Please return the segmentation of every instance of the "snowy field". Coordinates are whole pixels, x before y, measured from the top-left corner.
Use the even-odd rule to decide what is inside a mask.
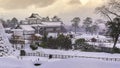
[[[22,60],[20,57],[19,59],[15,57],[2,57],[4,58],[0,58],[0,68],[119,68],[120,66],[120,62],[110,61],[106,61],[94,59],[87,59],[79,58],[65,59],[51,59],[40,57],[22,57]],[[34,66],[35,63],[39,63],[42,65],[38,66]]]
[[[65,59],[67,60],[62,60],[53,62],[49,62],[42,65],[41,66],[40,68],[119,68],[120,66],[120,62],[109,62],[103,61],[92,59]]]
[[[1,57],[0,60],[0,68],[34,68],[34,64],[33,66],[32,62],[24,60],[20,60],[14,57]]]

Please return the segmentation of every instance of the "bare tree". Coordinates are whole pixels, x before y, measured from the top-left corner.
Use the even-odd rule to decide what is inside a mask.
[[[120,0],[111,0],[109,1],[108,2],[108,3],[104,5],[100,6],[102,7],[98,7],[94,10],[96,10],[96,13],[100,14],[105,17],[109,19],[111,22],[113,18],[111,18],[115,16],[116,17],[120,17]]]

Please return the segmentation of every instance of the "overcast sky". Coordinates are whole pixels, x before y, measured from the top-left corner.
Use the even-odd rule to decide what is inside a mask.
[[[52,16],[56,15],[62,18],[62,20],[68,23],[70,19],[71,20],[73,17],[77,17],[76,16],[81,18],[82,19],[86,18],[87,17],[91,17],[95,19],[96,19],[100,16],[96,14],[94,14],[94,9],[99,6],[100,6],[106,2],[108,0],[0,0],[0,18],[6,19],[14,17],[17,17],[19,19],[23,19],[30,16],[31,13],[37,13],[41,16],[44,17],[48,16],[52,17]]]

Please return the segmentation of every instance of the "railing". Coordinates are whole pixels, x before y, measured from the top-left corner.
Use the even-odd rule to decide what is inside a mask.
[[[54,58],[58,59],[56,58],[61,59],[74,58],[87,58],[98,59],[108,61],[120,61],[120,58],[113,58],[101,57],[95,57],[83,56],[78,56],[66,55],[53,54],[48,54],[38,53],[26,53],[26,56],[34,56],[45,57],[50,58],[50,55],[52,55],[51,59],[52,58]]]

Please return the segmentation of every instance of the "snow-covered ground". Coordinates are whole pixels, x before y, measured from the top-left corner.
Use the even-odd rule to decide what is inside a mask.
[[[28,54],[29,53],[36,53],[47,54],[51,54],[55,55],[53,54],[58,55],[65,55],[76,56],[80,56],[93,57],[98,57],[111,58],[120,58],[120,54],[115,53],[117,54],[113,53],[115,54],[101,52],[84,52],[76,50],[70,50],[66,51],[64,50],[50,49],[44,49],[43,48],[33,51],[29,49],[26,50]]]
[[[14,57],[1,57],[0,60],[0,68],[35,68],[35,67],[32,62],[24,60],[20,60]]]
[[[66,59],[51,59],[40,57],[26,57],[28,56],[20,58],[19,56],[19,58],[15,57],[11,56],[13,57],[4,57],[0,58],[0,68],[119,68],[120,66],[120,62],[118,61],[106,61],[95,59],[78,58]],[[39,63],[42,65],[38,66],[34,66],[35,63]]]
[[[41,68],[119,68],[120,66],[120,62],[111,62],[103,61],[92,59],[67,59],[65,60],[61,60],[53,62],[49,62],[44,64],[39,67]]]
[[[98,35],[84,34],[73,34],[76,36],[72,39],[72,43],[75,43],[75,40],[78,39],[83,38],[88,41],[87,43],[94,45],[103,47],[107,47],[112,48],[114,43],[113,44],[112,38],[108,38],[102,35]],[[91,39],[93,38],[97,39],[97,41],[93,43],[92,41],[91,43]],[[117,42],[116,47],[120,48],[120,42]],[[108,42],[109,39],[111,42]],[[119,39],[120,41],[120,38]]]

